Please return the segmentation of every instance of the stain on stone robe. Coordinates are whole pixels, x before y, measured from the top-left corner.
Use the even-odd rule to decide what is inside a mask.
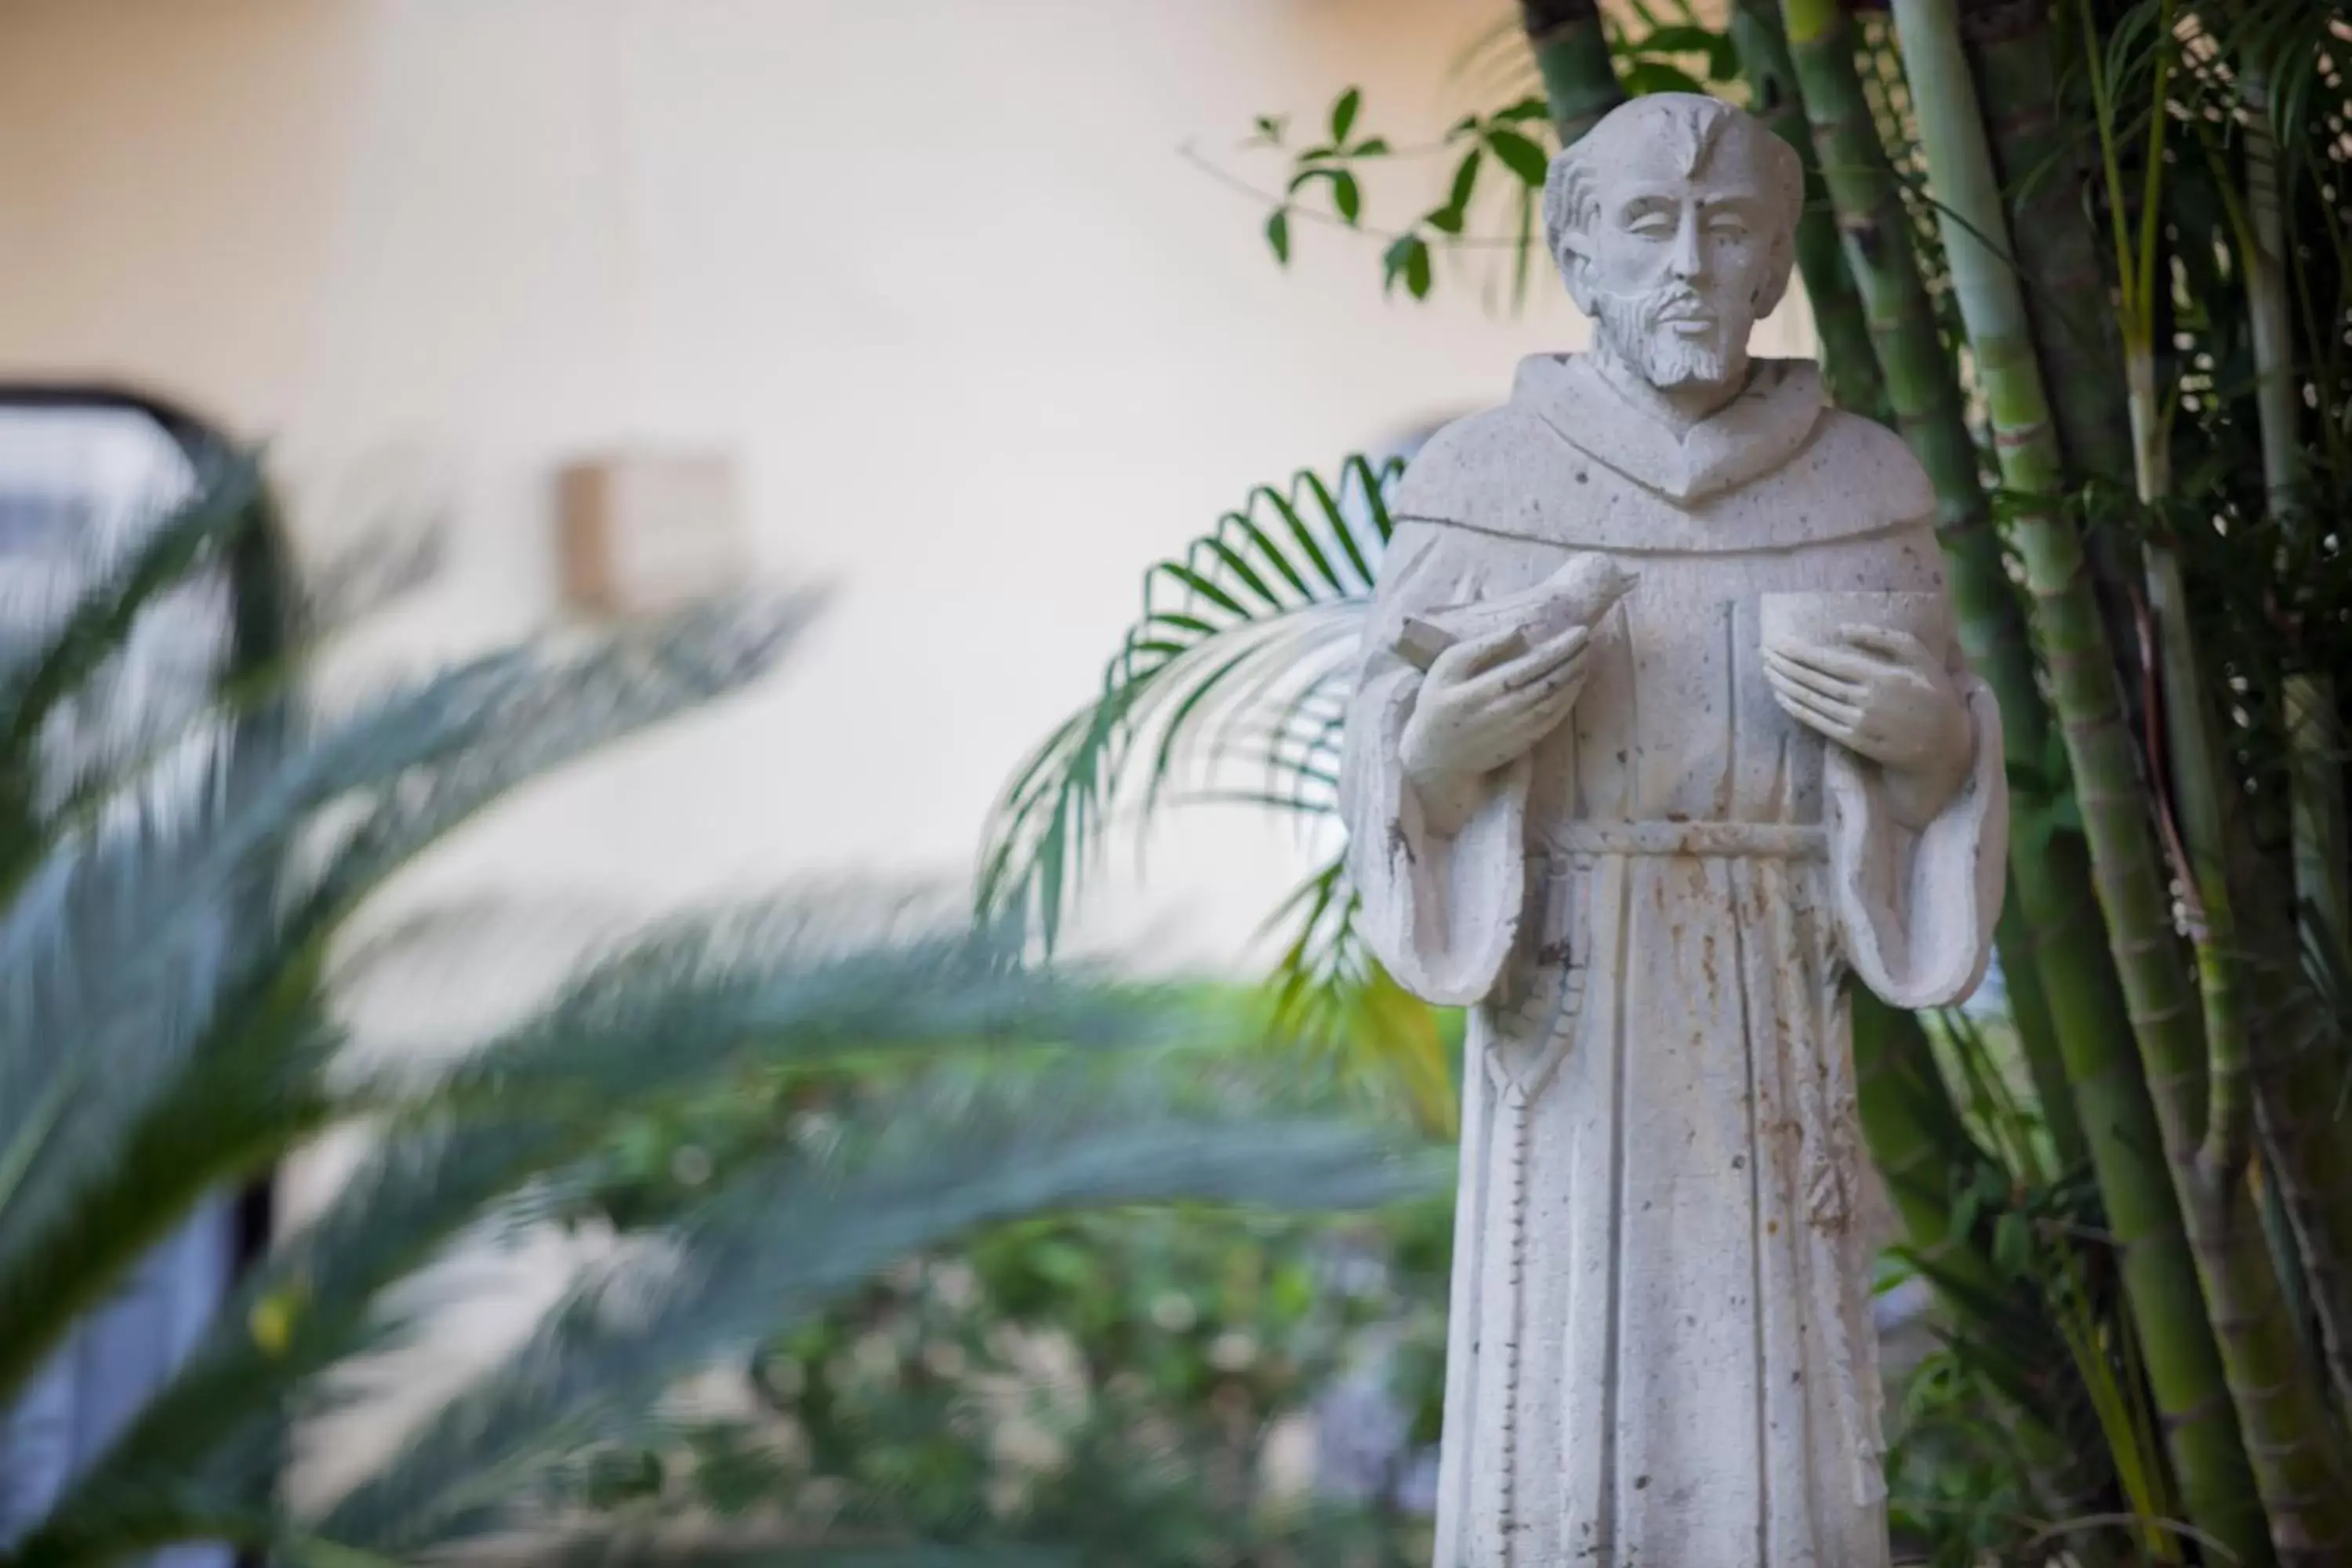
[[[1406,986],[1432,999],[1472,1005],[1439,1511],[1437,1568],[1874,1568],[1886,1563],[1874,1348],[1855,1211],[1859,1146],[1843,975],[1906,1007],[1956,1002],[1982,977],[2001,889],[2007,804],[1991,694],[1953,659],[1977,732],[1974,770],[1937,818],[1913,831],[1889,815],[1874,765],[1826,744],[1776,703],[1759,664],[1759,595],[1780,590],[1943,590],[1929,487],[1896,437],[1825,405],[1811,363],[1759,362],[1742,395],[1681,439],[1632,408],[1582,360],[1543,355],[1524,363],[1510,405],[1449,426],[1416,458],[1402,485],[1341,771],[1353,875],[1373,950]],[[1568,723],[1486,784],[1481,807],[1453,838],[1431,833],[1395,757],[1421,676],[1390,650],[1404,618],[1530,588],[1580,552],[1603,552],[1639,580],[1596,629],[1592,673]]]

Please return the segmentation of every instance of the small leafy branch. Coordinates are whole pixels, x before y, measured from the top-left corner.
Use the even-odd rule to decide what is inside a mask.
[[[1351,86],[1334,102],[1328,119],[1328,141],[1296,153],[1293,173],[1285,188],[1284,200],[1267,218],[1265,234],[1279,262],[1287,265],[1290,250],[1290,219],[1294,203],[1311,184],[1326,184],[1334,212],[1342,223],[1354,227],[1361,216],[1361,187],[1352,163],[1390,154],[1391,145],[1385,138],[1375,135],[1349,142],[1362,105],[1361,89]],[[1286,131],[1286,117],[1262,115],[1256,119],[1257,141],[1265,146],[1282,147]]]
[[[1513,304],[1523,302],[1538,240],[1535,216],[1554,147],[1549,109],[1535,84],[1531,62],[1508,89],[1522,95],[1495,110],[1465,114],[1433,143],[1405,149],[1381,134],[1359,134],[1364,104],[1361,88],[1349,86],[1332,102],[1319,140],[1293,151],[1289,115],[1260,114],[1246,146],[1290,152],[1290,168],[1278,195],[1252,191],[1273,201],[1263,231],[1278,265],[1289,264],[1297,219],[1309,218],[1380,237],[1384,293],[1402,286],[1416,300],[1426,300],[1433,289],[1436,251],[1467,247],[1507,249],[1513,255]],[[1612,23],[1609,41],[1628,93],[1720,91],[1738,80],[1739,61],[1729,36],[1705,26],[1687,0],[1678,0],[1665,19],[1638,0],[1631,7],[1643,32]],[[1398,228],[1375,228],[1366,223],[1366,163],[1416,158],[1444,161],[1452,168],[1443,197]],[[1470,212],[1489,164],[1505,171],[1509,231],[1487,236],[1470,234]],[[1328,206],[1309,201],[1319,189]]]
[[[1465,242],[1469,210],[1485,163],[1492,159],[1517,180],[1514,199],[1521,211],[1518,237],[1470,242],[1523,246],[1532,228],[1533,202],[1546,177],[1550,153],[1527,128],[1542,126],[1547,113],[1540,99],[1525,99],[1491,114],[1465,116],[1449,128],[1441,142],[1418,151],[1422,156],[1451,156],[1454,166],[1445,198],[1400,230],[1387,231],[1382,261],[1385,290],[1402,283],[1415,299],[1426,299],[1433,285],[1433,253],[1436,245]],[[1278,263],[1287,265],[1291,252],[1292,223],[1301,197],[1319,184],[1327,188],[1330,209],[1326,216],[1350,229],[1363,229],[1362,183],[1356,166],[1360,161],[1392,156],[1392,142],[1380,134],[1348,142],[1361,114],[1362,89],[1351,87],[1340,95],[1329,110],[1328,139],[1295,152],[1282,197],[1265,222],[1265,237]],[[1286,150],[1287,117],[1260,115],[1252,144]]]

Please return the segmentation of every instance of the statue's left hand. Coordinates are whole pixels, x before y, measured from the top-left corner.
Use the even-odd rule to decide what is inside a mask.
[[[1765,672],[1779,702],[1791,716],[1828,739],[1883,765],[1895,816],[1916,826],[1937,815],[1970,771],[1975,731],[1960,693],[1940,658],[1912,635],[1886,628],[1850,626],[1838,630],[1835,647],[1792,641],[1764,649]]]

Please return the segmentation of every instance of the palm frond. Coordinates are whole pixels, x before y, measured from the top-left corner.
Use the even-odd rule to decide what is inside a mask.
[[[473,1234],[531,1223],[597,1179],[596,1150],[624,1118],[740,1076],[994,1043],[1125,1054],[1201,1036],[1213,1020],[1167,992],[1088,984],[1084,977],[1018,969],[1000,934],[940,927],[923,900],[867,900],[866,910],[836,894],[672,923],[597,962],[541,1009],[435,1081],[369,1077],[341,1091],[332,1107],[339,1115],[386,1104],[396,1114],[380,1146],[316,1220],[281,1245],[236,1294],[177,1379],[140,1417],[53,1518],[56,1531],[116,1530],[148,1508],[184,1509],[164,1484],[173,1477],[220,1508],[266,1490],[276,1455],[276,1408],[324,1370],[394,1343],[411,1325],[384,1310],[384,1294]]]
[[[1179,559],[1160,562],[1146,574],[1142,613],[1105,669],[1098,698],[1067,720],[1020,768],[992,816],[978,895],[983,911],[1019,913],[1051,948],[1116,816],[1129,811],[1139,826],[1160,805],[1179,797],[1267,799],[1309,814],[1332,810],[1339,717],[1377,563],[1391,531],[1386,497],[1402,464],[1357,458],[1343,463],[1337,485],[1302,472],[1286,491],[1262,486]]]
[[[167,830],[68,833],[0,921],[0,963],[19,978],[0,1012],[0,1081],[16,1092],[2,1104],[58,1108],[37,1125],[37,1142],[5,1162],[15,1179],[0,1196],[0,1388],[20,1376],[140,1252],[215,1184],[265,1165],[314,1131],[332,1110],[320,1075],[341,1037],[317,1004],[316,984],[329,944],[365,893],[481,810],[557,765],[742,685],[768,666],[803,612],[790,605],[704,609],[562,659],[510,649],[422,682],[224,783],[220,805]],[[237,910],[266,910],[289,854],[315,844],[335,812],[358,819],[292,879],[290,905],[275,919],[236,919]]]
[[[87,577],[51,625],[36,624],[32,646],[0,667],[0,755],[18,760],[37,756],[40,731],[62,704],[86,689],[93,675],[121,655],[141,616],[163,596],[221,559],[235,541],[259,525],[264,515],[259,472],[252,458],[223,458],[218,472],[201,476],[189,499],[150,526],[133,528],[131,545],[88,564]]]
[[[0,660],[0,888],[13,891],[38,860],[58,819],[87,809],[110,779],[116,814],[167,815],[201,794],[197,781],[224,760],[225,738],[218,726],[198,721],[230,659],[227,595],[235,560],[267,526],[257,472],[248,458],[224,456],[170,489],[179,500],[149,494],[131,514],[98,518],[76,534],[64,558],[47,559],[9,604],[8,647]],[[132,749],[151,753],[134,785],[122,763]]]
[[[1290,931],[1271,981],[1272,1037],[1328,1071],[1339,1089],[1399,1109],[1428,1135],[1445,1141],[1457,1135],[1459,1109],[1453,1049],[1441,1029],[1437,1011],[1403,989],[1370,952],[1356,922],[1361,902],[1346,878],[1344,857],[1335,857],[1306,879],[1268,918],[1265,930]]]
[[[771,602],[750,600],[708,605],[596,640],[577,654],[535,664],[487,701],[464,746],[436,757],[435,765],[385,779],[364,795],[364,813],[317,860],[298,869],[288,892],[289,916],[280,939],[309,958],[306,973],[324,961],[326,945],[361,901],[427,849],[532,782],[602,748],[742,689],[772,668],[813,611],[814,601],[803,597]]]

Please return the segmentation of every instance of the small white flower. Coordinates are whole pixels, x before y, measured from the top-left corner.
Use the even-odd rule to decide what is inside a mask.
[[[901,1367],[901,1354],[898,1347],[887,1332],[877,1331],[861,1336],[851,1348],[852,1363],[863,1377],[884,1386],[896,1385]]]
[[[764,1381],[777,1397],[787,1402],[796,1400],[806,1389],[806,1373],[798,1360],[784,1356],[777,1356],[769,1360],[762,1370]]]
[[[1221,1334],[1213,1341],[1207,1352],[1208,1361],[1216,1370],[1229,1374],[1241,1373],[1255,1363],[1258,1354],[1258,1346],[1251,1336],[1239,1331],[1229,1331]]]
[[[948,1259],[935,1264],[930,1268],[929,1279],[931,1294],[941,1305],[952,1310],[965,1310],[976,1304],[980,1292],[977,1276],[970,1266],[959,1260]]]
[[[1191,1329],[1198,1321],[1198,1310],[1191,1298],[1183,1294],[1172,1291],[1161,1294],[1153,1302],[1150,1310],[1150,1320],[1157,1327],[1169,1333],[1181,1333]]]

